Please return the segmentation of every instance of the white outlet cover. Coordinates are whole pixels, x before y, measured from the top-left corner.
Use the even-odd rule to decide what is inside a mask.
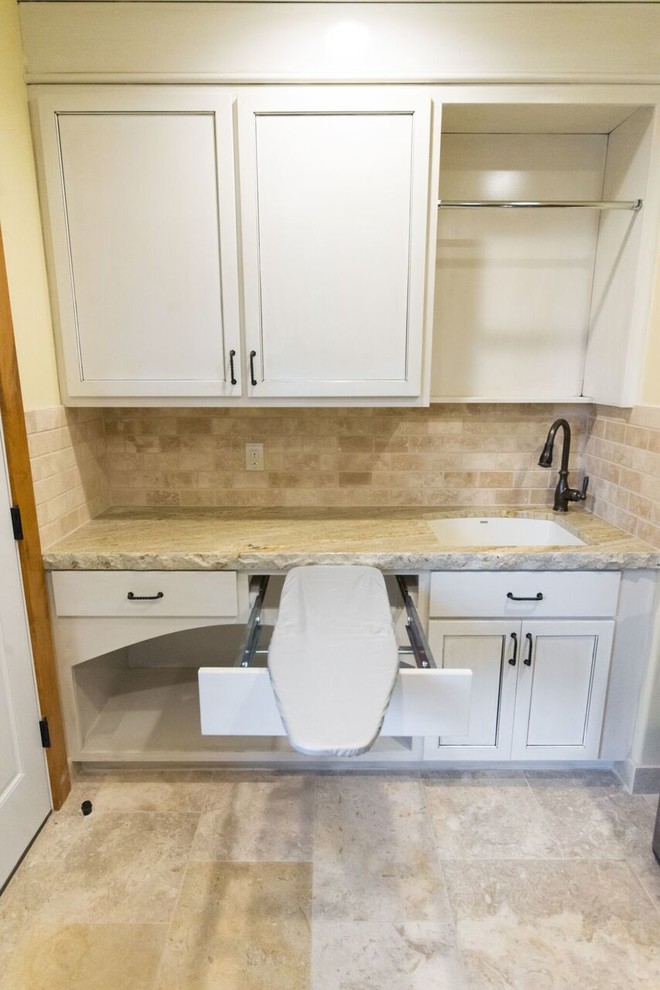
[[[251,471],[264,471],[264,443],[247,443],[245,447],[246,463],[246,470]]]

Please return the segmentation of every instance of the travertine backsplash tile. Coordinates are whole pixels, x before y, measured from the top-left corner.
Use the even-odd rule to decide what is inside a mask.
[[[104,467],[105,445],[103,411],[96,409],[67,409],[61,407],[33,410],[26,413],[26,424],[37,510],[42,546],[47,547],[111,505],[110,490]]]
[[[637,407],[625,410],[613,407],[598,406],[593,408],[584,455],[585,470],[591,477],[593,492],[593,511],[601,517],[654,546],[660,546],[660,407]]]
[[[557,415],[568,415],[575,429],[575,456],[584,442],[589,413],[585,406],[559,407],[544,405],[449,405],[420,409],[286,409],[250,410],[106,409],[107,468],[114,504],[149,505],[349,506],[546,504],[554,475],[536,466],[548,426]],[[245,442],[259,442],[265,445],[265,471],[245,471]]]
[[[592,476],[587,506],[608,521],[660,547],[660,410],[642,406],[631,411],[599,406],[532,404],[445,404],[423,409],[185,409],[177,408],[45,409],[26,414],[42,541],[47,546],[111,505],[144,505],[292,507],[551,505],[563,439],[559,434],[553,469],[538,468],[538,459],[549,425],[560,415],[568,419],[572,428],[571,482],[578,487],[585,472]],[[245,442],[264,443],[265,471],[252,473],[245,470]]]

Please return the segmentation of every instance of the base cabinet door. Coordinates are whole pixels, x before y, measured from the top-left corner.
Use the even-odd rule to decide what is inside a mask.
[[[589,760],[598,758],[614,628],[614,621],[556,621],[522,623],[522,661],[518,667],[516,706],[511,754],[513,760],[573,759]]]
[[[463,737],[440,737],[429,755],[431,759],[484,761],[491,760],[537,761],[594,760],[598,758],[614,631],[614,620],[559,620],[516,622],[505,620],[430,620],[428,640],[439,667],[472,669],[473,674],[469,733]]]
[[[432,620],[429,624],[429,642],[438,667],[473,670],[469,733],[465,736],[444,736],[439,738],[436,759],[505,760],[509,758],[514,717],[520,623],[506,620]]]

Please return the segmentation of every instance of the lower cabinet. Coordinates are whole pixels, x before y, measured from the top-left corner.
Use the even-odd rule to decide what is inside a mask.
[[[234,669],[256,590],[245,573],[206,571],[58,571],[50,575],[52,618],[70,759],[91,762],[306,762],[281,736],[215,736],[201,734],[198,668]],[[392,737],[391,732],[379,739],[371,752],[348,762],[405,763],[424,759],[448,761],[589,761],[598,759],[620,582],[619,573],[435,572],[430,581],[428,640],[439,668],[473,671],[468,735]],[[265,603],[262,646],[266,647],[281,585],[274,578]]]
[[[469,734],[461,737],[441,737],[432,758],[474,760],[590,760],[598,759],[614,629],[613,620],[547,620],[533,621],[452,619],[429,621],[429,641],[438,666],[449,668],[470,668],[473,672],[472,700]]]
[[[473,673],[469,733],[463,737],[445,736],[426,744],[426,758],[446,761],[588,761],[598,759],[621,577],[620,573],[612,571],[541,572],[537,571],[475,572],[434,572],[430,577],[429,642],[438,667],[471,669]]]
[[[177,764],[233,763],[270,766],[313,763],[315,759],[294,751],[282,730],[270,689],[264,653],[256,656],[254,670],[241,672],[234,667],[244,648],[245,626],[259,586],[250,583],[248,574],[223,571],[70,571],[50,573],[51,611],[69,759],[77,762],[102,764],[129,763]],[[444,682],[446,714],[455,730],[466,723],[454,719],[465,712],[466,699],[460,676],[433,678],[434,671],[408,670],[405,684],[396,692],[382,734],[371,750],[360,756],[332,760],[339,763],[387,765],[420,762],[427,727],[414,736],[393,734],[413,730],[410,721],[411,696],[435,726],[438,712],[428,682]],[[254,719],[254,735],[245,735],[246,711],[236,690],[228,700],[230,674],[250,675],[266,687],[267,702],[263,721]],[[205,690],[224,712],[236,698],[236,722],[241,724],[241,732],[208,734],[208,696],[205,700],[207,726],[202,733],[199,670],[205,668]],[[283,579],[272,577],[265,602],[260,648],[267,648]],[[274,710],[277,730],[266,720]]]

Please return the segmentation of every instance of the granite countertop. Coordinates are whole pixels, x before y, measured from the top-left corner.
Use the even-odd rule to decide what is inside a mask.
[[[110,509],[44,551],[44,566],[50,570],[195,570],[284,571],[300,564],[349,563],[374,565],[384,571],[458,570],[616,570],[660,567],[660,552],[580,508],[561,516],[549,510],[486,508],[404,509],[323,509],[157,508],[127,508]],[[584,541],[584,546],[548,547],[443,547],[425,521],[456,516],[489,517],[498,516],[556,520]]]

